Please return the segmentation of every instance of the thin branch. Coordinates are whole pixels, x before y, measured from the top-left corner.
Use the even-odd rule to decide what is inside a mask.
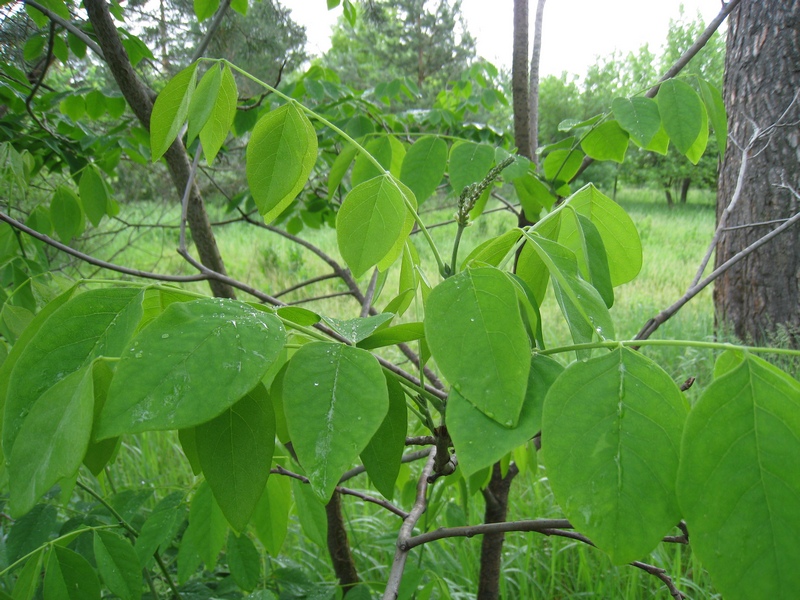
[[[34,0],[24,0],[24,3],[34,8],[42,13],[54,22],[62,26],[80,40],[104,61],[104,55],[100,47],[84,32],[77,26],[56,14],[49,9]]]
[[[308,279],[274,294],[275,299],[312,284],[331,279],[338,278],[338,274],[333,273],[326,274]]]
[[[0,212],[0,220],[25,233],[65,253],[92,265],[117,272],[147,279],[172,282],[192,282],[209,280],[210,276],[206,274],[200,274],[185,276],[162,274],[133,269],[101,260],[81,252],[32,229],[4,213]]]
[[[567,519],[539,519],[537,520],[515,521],[483,524],[472,526],[441,528],[409,538],[405,544],[405,548],[410,549],[423,544],[442,539],[454,537],[464,537],[471,538],[477,535],[483,535],[488,533],[535,532],[542,533],[554,529],[567,529],[572,527]]]
[[[362,302],[362,307],[360,317],[364,318],[369,315],[376,288],[379,272],[377,268],[374,268],[366,293]]]
[[[403,519],[408,518],[408,513],[404,511],[395,505],[383,499],[374,497],[360,491],[340,486],[336,486],[335,491],[343,495],[349,495],[360,499],[366,502],[373,503],[386,509]],[[270,473],[286,476],[300,481],[305,484],[311,483],[307,477],[293,472],[279,465],[274,468],[270,469]]]
[[[349,296],[353,296],[352,291],[345,291],[341,292],[338,292],[300,299],[298,300],[286,303],[287,306],[293,306],[307,303],[321,300],[334,298],[338,297]]]
[[[434,445],[437,439],[432,436],[416,436],[414,437],[407,437],[405,441],[405,445],[408,446],[416,445],[425,446]]]
[[[429,456],[431,449],[426,447],[425,449],[411,452],[403,455],[401,459],[401,463],[407,463],[416,461]],[[345,472],[341,477],[339,481],[340,484],[351,479],[360,474],[366,472],[366,468],[362,465],[359,465]]]
[[[730,268],[781,233],[788,229],[800,220],[800,211],[781,225],[743,249],[713,271],[710,275],[690,288],[683,297],[671,306],[664,310],[655,317],[649,320],[634,339],[639,340],[645,340],[662,324],[670,318],[691,299]]]
[[[413,530],[422,515],[425,511],[427,506],[428,477],[432,474],[436,453],[435,447],[432,446],[428,460],[419,477],[415,501],[411,511],[401,527],[398,535],[396,552],[382,600],[397,600],[403,573],[409,550],[406,546],[407,541],[411,539]]]
[[[211,39],[220,26],[228,9],[231,4],[231,0],[223,0],[214,18],[200,43],[196,49],[192,56],[191,60],[192,64],[203,56],[209,44]]]

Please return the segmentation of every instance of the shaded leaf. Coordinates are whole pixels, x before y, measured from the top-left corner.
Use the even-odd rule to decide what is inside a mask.
[[[142,569],[136,552],[128,540],[108,531],[95,531],[93,535],[93,548],[99,574],[110,591],[125,600],[139,600],[142,595]]]
[[[101,594],[100,584],[96,574],[90,563],[78,553],[58,545],[53,545],[50,552],[45,573],[43,594],[44,600],[100,600]]]
[[[273,476],[267,480],[266,488],[260,499],[252,516],[252,524],[257,536],[268,553],[274,557],[279,555],[288,531],[289,512],[292,504],[290,482],[287,477]]]
[[[389,401],[389,409],[382,423],[368,444],[360,454],[361,458],[371,481],[382,495],[390,500],[394,494],[395,482],[397,478],[405,445],[405,440],[407,429],[407,410],[404,391],[400,383],[391,376],[385,375]]]

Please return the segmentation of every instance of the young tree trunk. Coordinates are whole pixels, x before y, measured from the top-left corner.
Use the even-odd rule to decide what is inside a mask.
[[[531,156],[527,157],[537,163],[538,136],[539,96],[539,68],[541,52],[541,44],[543,21],[543,11],[546,0],[538,0],[535,18],[533,43],[532,48],[530,64],[529,81],[529,109],[530,131],[530,142]]]
[[[481,548],[481,562],[477,600],[498,600],[499,596],[502,556],[502,548],[504,540],[504,533],[490,533],[483,536]],[[486,503],[484,523],[499,523],[506,521],[508,506],[508,500],[511,483],[519,471],[515,464],[510,465],[505,477],[502,476],[499,462],[493,466],[490,482],[486,489],[482,491]]]
[[[360,581],[350,548],[341,508],[341,495],[335,492],[326,507],[328,526],[327,544],[334,570],[345,595]]]
[[[681,183],[680,194],[680,203],[686,204],[688,192],[691,184],[691,178],[686,177],[682,179]]]
[[[800,118],[800,68],[800,0],[742,1],[729,16],[724,91],[730,136],[744,147],[754,132],[754,125],[763,130],[774,124],[778,124],[749,156],[740,199],[727,217],[726,228],[716,247],[716,262],[718,266],[767,232],[773,225],[742,227],[751,224],[788,218],[800,211],[800,203],[795,195],[781,184],[800,190],[800,140],[797,123]],[[716,281],[714,295],[718,324],[732,326],[734,333],[742,340],[763,343],[779,327],[786,328],[793,337],[794,346],[800,344],[800,230],[795,226],[740,262]],[[733,196],[742,161],[741,151],[730,143],[722,165],[718,188],[717,216],[718,221]]]
[[[125,99],[143,126],[149,130],[150,115],[154,106],[150,91],[138,78],[134,71],[109,12],[105,0],[85,0],[84,5],[108,67]],[[219,252],[199,188],[193,183],[189,197],[187,216],[189,226],[201,263],[208,268],[226,275],[224,263]],[[191,171],[188,155],[180,140],[176,140],[165,154],[165,159],[179,198],[183,196]],[[235,298],[234,290],[227,284],[210,279],[209,284],[214,295],[218,297]]]
[[[672,208],[674,204],[674,200],[673,199],[671,190],[669,186],[665,186],[664,189],[666,199],[669,207]]]
[[[513,46],[512,63],[512,86],[514,121],[514,138],[519,154],[528,158],[532,158],[531,139],[531,115],[529,111],[528,35],[528,0],[514,0]]]

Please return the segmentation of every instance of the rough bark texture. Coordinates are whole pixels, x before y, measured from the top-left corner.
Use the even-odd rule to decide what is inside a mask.
[[[530,64],[529,81],[529,100],[530,142],[531,155],[530,158],[536,162],[538,145],[539,87],[539,69],[540,63],[544,5],[546,0],[538,0],[534,25],[534,32]]]
[[[104,0],[85,0],[84,5],[110,71],[127,102],[143,126],[149,130],[150,117],[153,105],[152,93],[138,78],[134,71]],[[213,271],[226,274],[224,263],[218,249],[199,189],[193,184],[189,198],[187,214],[188,224],[202,264]],[[179,198],[183,196],[191,169],[188,155],[180,140],[176,140],[164,156]],[[218,297],[235,298],[234,289],[219,281],[210,280],[209,283],[213,294]]]
[[[529,96],[528,45],[529,18],[528,13],[528,0],[514,0],[513,46],[512,65],[512,86],[514,121],[514,139],[520,155],[531,158],[530,118],[528,97]]]
[[[350,549],[341,508],[341,495],[335,492],[326,507],[328,526],[327,544],[334,570],[345,595],[355,585],[360,581]]]
[[[785,125],[775,129],[766,146],[759,144],[751,155],[740,200],[727,219],[727,229],[715,249],[717,266],[766,233],[775,224],[749,227],[740,226],[790,217],[800,210],[800,203],[790,191],[776,186],[784,183],[800,190],[800,104],[794,98],[800,88],[800,0],[743,0],[729,17],[724,92],[731,138],[744,146],[753,134],[753,123],[762,130],[779,121]],[[745,341],[761,342],[768,340],[777,327],[786,328],[793,337],[794,346],[800,343],[800,228],[795,226],[732,268],[717,281],[714,293],[718,324],[732,327],[735,334]],[[741,163],[741,151],[729,144],[722,168],[718,191],[717,220],[732,197]]]
[[[481,564],[477,600],[498,600],[500,596],[500,582],[504,533],[490,533],[483,536],[481,548]],[[512,462],[505,477],[502,476],[499,463],[493,466],[492,476],[489,484],[483,492],[486,503],[484,523],[498,523],[506,521],[507,515],[509,493],[512,481],[518,473],[517,467]]]

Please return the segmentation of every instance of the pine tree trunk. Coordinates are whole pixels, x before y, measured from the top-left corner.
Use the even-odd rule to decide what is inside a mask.
[[[740,199],[728,217],[725,231],[715,249],[717,267],[776,225],[743,226],[788,218],[800,211],[800,203],[790,190],[778,186],[784,184],[800,190],[800,136],[797,123],[800,118],[800,67],[800,0],[747,0],[740,3],[729,17],[724,92],[730,136],[743,147],[754,133],[753,124],[763,130],[778,122],[783,123],[750,154]],[[714,295],[718,325],[730,328],[742,340],[760,343],[767,341],[778,328],[785,328],[793,338],[794,346],[800,345],[800,229],[796,225],[740,262],[717,280]],[[741,150],[729,143],[723,164],[718,186],[717,220],[732,199],[742,161]]]

